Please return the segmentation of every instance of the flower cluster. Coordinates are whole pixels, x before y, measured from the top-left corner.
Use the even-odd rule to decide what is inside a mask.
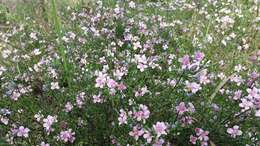
[[[38,145],[42,146],[65,145],[115,145],[120,146],[139,145],[143,146],[198,145],[204,146],[213,145],[259,145],[259,131],[260,105],[260,72],[258,64],[259,51],[254,52],[250,56],[250,51],[256,49],[259,18],[257,15],[259,11],[259,1],[238,2],[233,0],[223,1],[212,0],[204,1],[175,1],[153,2],[117,1],[111,0],[112,4],[107,1],[90,1],[90,7],[75,8],[69,7],[63,8],[62,12],[47,19],[46,23],[34,25],[39,20],[32,17],[27,17],[26,21],[9,23],[12,28],[0,33],[0,138],[12,145]]]

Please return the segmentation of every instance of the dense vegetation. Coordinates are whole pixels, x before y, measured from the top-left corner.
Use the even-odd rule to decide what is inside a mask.
[[[113,0],[72,2],[70,1],[40,0],[32,2],[17,3],[14,9],[5,3],[0,5],[0,145],[21,145],[58,146],[65,145],[104,146],[108,145],[123,146],[141,146],[145,145],[158,146],[185,146],[189,145],[212,146],[256,146],[260,144],[260,68],[259,31],[260,27],[259,6],[259,0],[206,0],[191,1],[187,0],[169,1],[117,1]]]

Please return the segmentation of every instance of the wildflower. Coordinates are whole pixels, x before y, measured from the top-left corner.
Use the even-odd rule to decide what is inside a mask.
[[[255,115],[256,117],[260,117],[260,110],[256,110]]]
[[[242,95],[242,91],[240,90],[236,91],[235,92],[233,98],[235,100],[241,99],[240,98]]]
[[[147,60],[147,59],[145,55],[140,56],[142,55],[135,55],[135,59],[136,59],[138,65],[137,66],[137,67],[142,73],[147,67],[148,69]]]
[[[198,139],[202,141],[208,141],[209,139],[208,134],[210,133],[207,131],[200,131],[202,132],[198,134],[197,132],[198,137],[199,135]]]
[[[37,122],[40,122],[43,117],[44,117],[42,113],[41,115],[41,112],[38,112],[38,113],[34,115],[34,119],[35,118]]]
[[[260,89],[258,89],[254,87],[253,89],[248,88],[247,90],[248,94],[249,99],[250,98],[253,98],[260,99]]]
[[[199,51],[198,50],[195,54],[194,59],[195,57],[195,60],[199,62],[203,60],[204,56],[205,56],[204,53],[203,53]]]
[[[180,60],[180,61],[182,65],[182,69],[185,69],[189,67],[190,63],[190,56],[188,55],[184,55]]]
[[[230,81],[233,82],[237,83],[237,87],[238,86],[242,85],[240,84],[243,83],[244,80],[243,80],[241,76],[237,75],[233,75],[232,77],[231,75]]]
[[[85,96],[85,92],[82,92],[76,96],[76,103],[79,108],[82,108],[83,103],[84,105]]]
[[[196,137],[192,135],[190,137],[190,142],[195,145],[197,141],[197,137]]]
[[[0,118],[1,123],[5,124],[3,125],[8,125],[9,121],[9,119],[7,118],[1,117],[1,114],[0,116],[1,120]]]
[[[73,143],[75,139],[75,132],[72,132],[72,129],[69,129],[65,131],[61,131],[58,138],[64,142],[67,143],[68,142]]]
[[[18,91],[16,89],[10,97],[12,100],[17,101],[20,96],[23,95]]]
[[[143,96],[147,93],[149,93],[149,89],[148,91],[147,86],[145,86],[143,87],[137,91],[135,93],[135,97],[142,96]]]
[[[198,140],[201,142],[201,146],[207,146],[208,144],[208,142],[207,142],[209,139],[208,134],[210,133],[207,131],[202,130],[204,129],[199,128],[195,128],[196,135],[197,137],[192,136],[191,135],[190,140],[193,144],[196,143],[197,139]]]
[[[184,102],[181,102],[177,107],[176,105],[176,110],[179,115],[181,115],[187,111],[187,109]]]
[[[109,88],[113,88],[113,89],[117,87],[117,85],[118,85],[116,81],[112,79],[108,79],[107,84],[107,85]]]
[[[33,54],[36,55],[36,56],[41,54],[40,49],[34,49]]]
[[[144,134],[144,130],[143,129],[138,127],[139,126],[134,126],[132,131],[128,133],[130,134],[129,135],[135,138],[135,140],[138,140],[140,136],[142,136]]]
[[[167,79],[167,84],[173,87],[176,86],[176,80],[172,79],[171,81],[171,79]]]
[[[144,120],[144,121],[149,118],[150,112],[148,109],[149,108],[145,105],[141,104],[139,107],[140,110],[136,112],[134,112],[134,116],[137,120],[138,121]]]
[[[163,122],[158,122],[154,125],[153,126],[153,127],[157,135],[157,137],[160,137],[162,135],[167,135],[166,131],[167,129],[167,127],[165,123]]]
[[[222,16],[220,20],[222,23],[222,27],[224,27],[225,28],[233,25],[235,21],[230,17],[228,16],[223,16],[223,18]]]
[[[195,111],[195,108],[193,104],[190,102],[188,104],[188,111],[192,113],[196,112]]]
[[[99,72],[98,75],[97,79],[96,77],[96,82],[95,87],[99,88],[103,88],[105,86],[107,78],[107,74],[105,74],[101,72]]]
[[[239,131],[239,126],[236,125],[231,128],[229,128],[227,129],[227,133],[228,133],[232,136],[230,137],[236,138],[236,136],[238,136],[242,135],[242,131],[240,129]]]
[[[156,142],[151,146],[163,146],[163,145],[165,141],[162,139],[157,139]]]
[[[7,69],[2,66],[0,66],[0,77],[6,70]],[[0,50],[1,50],[1,49],[0,48]]]
[[[41,142],[40,146],[50,146],[50,144],[43,142]]]
[[[59,89],[60,89],[59,84],[58,82],[51,82],[51,88],[52,90]]]
[[[134,42],[133,45],[133,49],[136,50],[139,48],[142,48],[142,46],[140,42],[138,41],[136,42]]]
[[[65,106],[65,110],[66,112],[70,112],[73,108],[73,104],[72,106],[71,102],[67,102]]]
[[[242,100],[241,98],[241,103],[238,105],[245,110],[247,110],[253,107],[254,106],[253,103],[249,100],[245,98],[243,98]]]
[[[152,136],[150,132],[146,130],[144,134],[143,133],[143,138],[147,140],[146,141],[147,143],[151,143],[152,139]]]
[[[129,8],[135,8],[136,6],[134,2],[132,1],[130,1],[129,4]]]
[[[35,39],[33,40],[38,40],[37,35],[37,33],[33,32],[31,33],[30,34],[30,38]]]
[[[117,85],[118,90],[122,91],[126,89],[126,88],[125,84],[121,83]]]
[[[27,138],[28,136],[28,134],[30,130],[29,129],[24,127],[25,126],[20,126],[17,130],[16,136],[17,135],[19,137],[23,137]]]
[[[188,90],[189,91],[193,92],[191,93],[195,93],[200,90],[201,90],[201,88],[200,84],[194,83],[196,82],[191,82],[191,83],[187,81],[186,82],[186,87]]]
[[[193,122],[193,120],[191,116],[185,116],[181,118],[182,126],[189,125],[191,125]]]
[[[206,85],[206,84],[210,83],[210,81],[207,75],[207,70],[204,70],[199,73],[199,78],[198,76],[200,84]]]
[[[122,78],[125,74],[125,72],[121,70],[118,69],[114,71],[113,74],[116,78],[116,79],[121,80]]]
[[[92,96],[94,104],[95,103],[102,103],[103,101],[102,96],[101,98],[101,94],[97,94],[99,95],[94,95]]]
[[[52,116],[48,115],[46,119],[45,117],[43,120],[43,126],[45,130],[48,134],[53,131],[55,130],[51,127],[53,124],[53,123],[57,122],[57,117],[56,116]]]
[[[122,109],[120,109],[120,114],[118,119],[119,123],[119,125],[126,124],[127,124],[127,113]]]

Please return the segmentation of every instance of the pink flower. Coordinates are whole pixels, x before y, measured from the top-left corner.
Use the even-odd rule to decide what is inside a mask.
[[[140,56],[142,55],[135,55],[135,59],[138,65],[137,66],[138,69],[142,72],[148,67],[147,64],[147,59],[145,55]]]
[[[243,98],[242,100],[241,98],[241,103],[238,105],[245,110],[247,110],[253,107],[254,106],[252,102],[245,98]]]
[[[29,133],[30,129],[23,127],[25,126],[21,126],[17,129],[12,129],[13,134],[15,134],[19,137],[23,137],[27,138],[29,136],[28,133]]]
[[[139,107],[140,110],[136,112],[134,112],[134,116],[137,120],[138,121],[144,120],[144,121],[149,118],[150,112],[148,109],[149,108],[145,105],[141,104]]]
[[[117,87],[117,85],[118,85],[116,81],[112,79],[108,79],[107,84],[108,87],[113,89]]]
[[[44,128],[48,134],[53,131],[55,130],[51,127],[53,124],[53,123],[57,122],[57,117],[56,116],[52,116],[48,115],[47,118],[43,119],[43,123],[44,121],[43,126]]]
[[[70,130],[62,131],[61,131],[58,138],[64,142],[66,143],[67,142],[73,143],[75,139],[75,132],[72,132],[72,129],[68,129]]]
[[[194,82],[190,83],[191,82],[186,81],[186,87],[188,90],[189,91],[193,92],[191,93],[195,93],[200,90],[201,90],[201,88],[200,84],[198,84]]]
[[[210,133],[208,131],[204,131],[199,135],[198,139],[200,139],[202,141],[208,141],[209,139],[208,134]]]
[[[260,90],[254,87],[253,89],[248,88],[247,91],[249,95],[248,96],[249,98],[253,98],[260,99]]]
[[[163,122],[158,122],[154,125],[153,126],[153,127],[157,135],[157,137],[160,137],[162,135],[167,135],[166,131],[167,129],[167,127],[165,123]]]
[[[118,69],[113,72],[114,76],[115,77],[119,80],[123,79],[121,78],[127,73],[123,70],[120,70]]]
[[[201,73],[199,77],[199,80],[200,84],[204,84],[205,85],[211,82],[210,81],[208,78],[207,73]]]
[[[207,146],[208,144],[209,137],[208,136],[209,132],[207,131],[202,130],[204,129],[199,128],[195,128],[196,135],[197,137],[191,135],[190,137],[190,141],[192,144],[196,144],[196,141],[199,140],[201,144],[201,146]]]
[[[208,146],[208,142],[206,141],[202,141],[201,144],[201,146]]]
[[[227,133],[228,133],[232,136],[230,137],[236,138],[236,136],[238,136],[242,135],[242,131],[240,129],[239,131],[239,126],[235,125],[235,126],[232,127],[234,128],[229,128],[227,129]]]
[[[73,108],[73,104],[72,106],[71,102],[67,102],[65,106],[65,110],[66,112],[70,112]]]
[[[182,102],[177,106],[176,107],[177,113],[181,115],[187,111],[187,109],[184,102]]]
[[[190,142],[195,145],[197,140],[197,137],[196,137],[192,135],[190,137]]]
[[[25,126],[21,126],[17,129],[17,133],[16,133],[18,137],[23,137],[27,138],[28,136],[28,134],[30,130],[29,129],[24,127]]]
[[[235,92],[233,98],[235,100],[241,99],[239,98],[242,96],[242,92],[243,91],[239,90]]]
[[[40,146],[50,146],[50,144],[43,142],[41,142]]]
[[[188,67],[190,64],[190,56],[188,55],[184,55],[180,60],[180,61],[182,65],[182,69],[184,69],[188,68]]]
[[[149,89],[148,91],[147,86],[143,87],[137,91],[135,93],[135,97],[142,96],[143,96],[147,93],[149,93]]]
[[[113,96],[116,94],[116,90],[114,88],[110,88],[112,89],[109,89],[109,94]]]
[[[17,101],[18,99],[21,95],[21,93],[18,93],[20,92],[15,90],[10,97],[11,99]]]
[[[193,120],[191,116],[185,116],[181,118],[181,121],[183,125],[181,126],[190,125],[193,123]]]
[[[145,138],[147,143],[151,143],[152,139],[152,136],[150,132],[149,131],[145,131],[144,135],[143,136],[144,140]]]
[[[85,92],[82,92],[76,96],[76,103],[79,108],[82,108],[83,103],[84,105],[85,96]]]
[[[195,54],[194,59],[195,57],[195,60],[199,62],[202,61],[205,56],[203,52],[197,51]]]
[[[105,74],[101,72],[99,72],[98,75],[97,79],[96,77],[96,82],[95,87],[99,88],[103,88],[105,86],[107,78],[107,74]]]
[[[103,100],[100,94],[96,95],[93,95],[92,99],[93,97],[93,102],[96,103],[102,103],[103,101]]]
[[[165,141],[162,139],[157,139],[153,145],[151,146],[163,146],[163,145]]]
[[[202,130],[204,129],[199,128],[195,128],[196,135],[197,135],[199,140],[202,141],[208,141],[209,139],[208,134],[210,133],[207,131]]]
[[[144,130],[140,128],[137,126],[133,127],[133,129],[130,133],[129,131],[129,135],[135,138],[135,140],[138,140],[140,136],[142,136],[144,134]]]
[[[120,114],[118,119],[119,123],[119,125],[126,124],[127,124],[127,113],[122,109],[120,109]]]
[[[122,83],[121,83],[117,85],[118,90],[122,91],[126,89],[126,86]]]
[[[137,67],[142,73],[148,66],[145,64],[139,63],[137,66]]]

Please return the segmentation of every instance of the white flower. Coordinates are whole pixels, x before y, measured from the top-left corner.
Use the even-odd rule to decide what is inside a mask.
[[[256,117],[260,117],[260,110],[256,110],[255,115]]]
[[[134,2],[132,1],[130,1],[129,6],[131,8],[135,8],[136,6]]]
[[[51,88],[52,90],[59,89],[60,89],[59,84],[58,82],[51,82]]]

